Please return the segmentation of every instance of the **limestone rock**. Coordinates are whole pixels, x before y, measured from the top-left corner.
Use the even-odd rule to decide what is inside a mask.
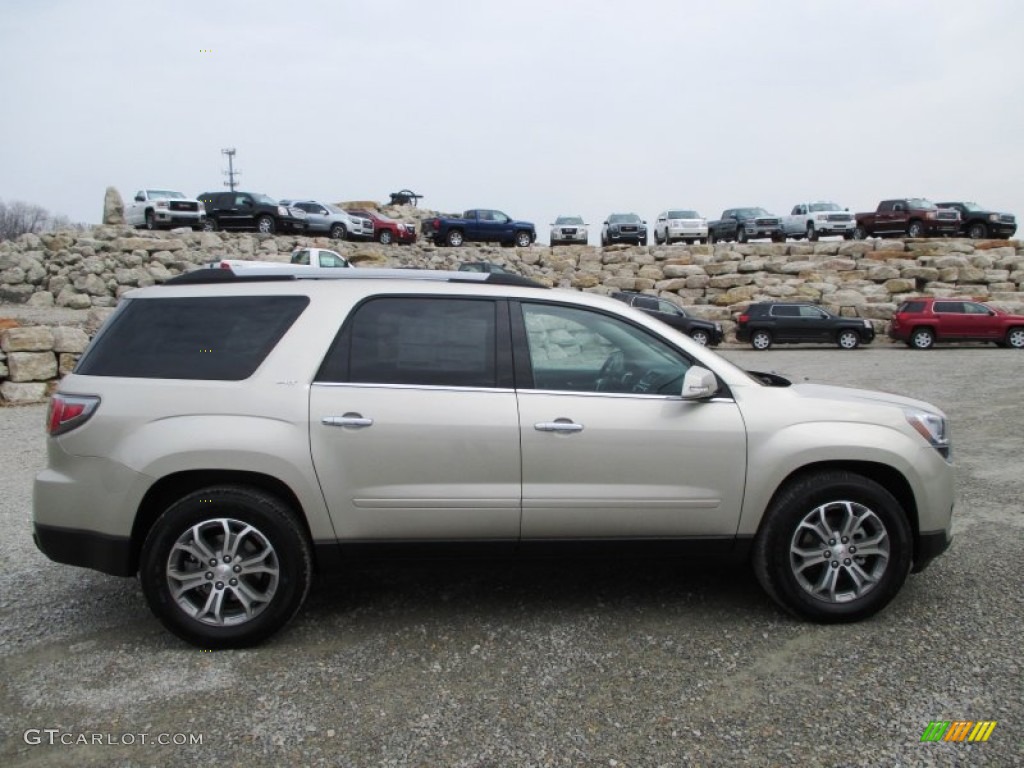
[[[108,225],[121,225],[125,224],[124,210],[124,203],[117,189],[111,186],[106,189],[104,200],[102,220],[103,224]]]
[[[71,353],[80,354],[84,351],[89,342],[89,337],[84,331],[78,328],[60,326],[53,329],[52,333],[53,337],[53,351],[60,353]]]
[[[29,327],[21,327],[9,328],[0,333],[0,349],[7,353],[48,351],[53,349],[54,341],[54,336],[50,328],[42,326],[33,326]]]
[[[53,352],[9,352],[8,357],[9,377],[12,382],[21,382],[44,381],[53,378],[57,375],[57,362]]]

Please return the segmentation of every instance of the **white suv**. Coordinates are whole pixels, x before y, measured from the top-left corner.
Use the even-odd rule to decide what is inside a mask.
[[[48,467],[34,481],[34,528],[37,544],[51,559],[124,577],[137,574],[150,607],[171,632],[204,648],[249,645],[270,636],[297,613],[313,578],[358,558],[403,555],[528,555],[544,552],[700,556],[751,562],[764,589],[785,609],[813,621],[844,622],[869,616],[889,602],[912,569],[919,570],[949,545],[954,488],[946,417],[927,403],[881,393],[786,381],[775,374],[749,374],[652,317],[611,298],[547,288],[508,274],[356,269],[302,271],[285,266],[275,271],[203,269],[127,295],[52,399],[48,419]]]
[[[708,238],[708,226],[706,218],[702,217],[697,211],[684,209],[670,209],[659,214],[655,223],[654,232],[655,243],[671,245],[675,241],[683,241],[687,243],[706,243]]]

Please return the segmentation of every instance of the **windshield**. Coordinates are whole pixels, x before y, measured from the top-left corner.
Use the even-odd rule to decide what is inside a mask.
[[[821,203],[813,203],[809,205],[809,211],[812,212],[841,211],[842,209],[837,204],[829,202],[823,202]]]
[[[255,202],[266,205],[270,205],[274,206],[278,205],[277,201],[264,194],[253,194],[252,196]]]
[[[674,210],[668,212],[667,217],[669,219],[697,219],[701,218],[697,212],[692,210]]]
[[[638,223],[641,221],[639,216],[635,214],[613,214],[608,218],[609,223]]]
[[[560,216],[556,218],[555,225],[583,225],[583,218],[576,216]]]
[[[908,203],[911,208],[923,210],[937,210],[937,206],[933,203],[927,200],[918,198],[913,198],[908,200]]]
[[[737,214],[743,216],[751,217],[770,216],[770,215],[764,208],[741,208],[737,210]]]
[[[159,198],[172,199],[185,199],[185,197],[182,193],[178,192],[163,190],[147,190],[147,196],[151,199]]]
[[[966,211],[973,212],[982,212],[986,210],[984,207],[980,206],[976,203],[972,202],[966,202],[962,203],[963,207]]]

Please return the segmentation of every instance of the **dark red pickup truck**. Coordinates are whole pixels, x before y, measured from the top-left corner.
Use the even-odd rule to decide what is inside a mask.
[[[853,231],[853,239],[862,240],[869,236],[882,237],[903,237],[956,236],[960,228],[960,215],[958,211],[950,209],[940,209],[933,202],[920,198],[900,198],[881,201],[875,212],[855,214],[856,226]]]

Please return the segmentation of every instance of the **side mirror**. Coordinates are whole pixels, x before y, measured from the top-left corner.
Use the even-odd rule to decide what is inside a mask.
[[[712,398],[717,391],[718,383],[714,373],[703,367],[694,365],[687,370],[684,376],[681,395],[684,400],[700,400]]]
[[[603,225],[607,226],[608,225],[608,221],[606,219],[603,223]]]
[[[136,202],[145,202],[145,198],[141,193],[136,195],[134,199],[135,199]]]

